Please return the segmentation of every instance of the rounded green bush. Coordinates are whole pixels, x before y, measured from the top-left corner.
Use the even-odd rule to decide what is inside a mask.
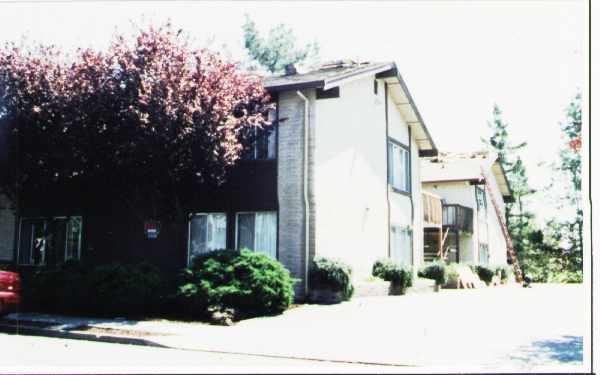
[[[318,289],[327,289],[336,292],[341,292],[343,300],[348,300],[352,297],[354,290],[351,280],[352,271],[350,267],[344,263],[338,260],[321,257],[315,257],[311,265],[309,275],[309,284],[311,288]]]
[[[495,270],[487,266],[483,265],[476,265],[475,267],[475,271],[481,280],[485,282],[487,284],[491,284],[492,280],[495,275]]]
[[[401,266],[392,260],[387,258],[385,259],[380,259],[375,262],[372,269],[372,275],[393,283],[397,287],[404,289],[412,286],[413,272],[411,267],[405,266],[406,267]]]
[[[293,286],[295,279],[291,278],[288,270],[279,262],[264,254],[243,249],[241,251],[229,250],[219,250],[198,256],[193,259],[192,267],[184,270],[178,289],[178,295],[183,304],[187,306],[187,313],[196,316],[203,316],[207,314],[209,307],[230,308],[234,309],[239,316],[250,317],[280,313],[287,309],[292,302],[294,295]]]
[[[448,281],[448,269],[446,264],[442,261],[434,261],[423,266],[418,272],[418,276],[421,277],[435,280],[437,285],[445,285]]]

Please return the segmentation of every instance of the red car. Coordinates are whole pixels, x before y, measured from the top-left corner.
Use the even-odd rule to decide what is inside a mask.
[[[17,308],[21,301],[20,292],[21,283],[19,274],[12,272],[0,271],[0,316],[16,311]]]

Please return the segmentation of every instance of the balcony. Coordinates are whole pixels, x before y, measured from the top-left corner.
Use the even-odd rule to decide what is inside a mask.
[[[443,218],[443,227],[446,228],[472,233],[473,231],[473,209],[457,204],[444,204],[442,208],[443,212],[442,214]]]

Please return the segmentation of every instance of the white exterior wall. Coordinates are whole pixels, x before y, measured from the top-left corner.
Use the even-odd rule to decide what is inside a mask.
[[[422,202],[420,176],[420,165],[418,153],[418,148],[414,137],[411,133],[407,124],[394,104],[390,96],[388,100],[389,109],[388,107],[389,137],[406,146],[410,145],[411,159],[411,186],[412,206],[410,197],[393,191],[390,185],[389,189],[390,209],[390,222],[392,226],[409,227],[413,230],[413,264],[416,270],[423,262],[423,225]]]
[[[315,177],[314,181],[315,203],[315,255],[337,258],[352,266],[356,278],[361,279],[370,275],[374,261],[379,258],[388,257],[388,247],[389,233],[387,191],[387,147],[385,113],[385,90],[383,81],[379,81],[378,94],[374,94],[373,86],[374,76],[341,85],[339,98],[315,100]],[[390,191],[390,222],[413,227],[413,258],[417,263],[422,260],[423,241],[418,150],[413,139],[412,162],[412,180],[416,226],[412,225],[410,200],[405,196]],[[408,128],[390,99],[389,103],[389,132],[397,140],[408,145]]]
[[[358,279],[370,275],[373,262],[378,258],[387,256],[387,205],[385,191],[387,184],[384,99],[381,88],[377,97],[373,91],[373,77],[352,82],[340,87],[340,98],[316,100],[315,147],[315,178],[314,183],[316,208],[315,255],[337,258],[349,264]]]

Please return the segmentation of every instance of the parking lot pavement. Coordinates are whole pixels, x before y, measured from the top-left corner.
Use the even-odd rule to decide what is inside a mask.
[[[584,289],[578,285],[537,285],[528,289],[513,286],[472,290],[449,290],[434,294],[363,298],[333,306],[310,305],[291,310],[278,317],[260,318],[244,321],[233,327],[191,327],[187,337],[163,336],[158,341],[167,345],[245,353],[258,353],[303,358],[313,358],[413,366],[486,367],[509,370],[549,366],[583,366],[583,344],[587,318],[584,314]]]
[[[585,314],[585,289],[580,285],[536,285],[528,289],[512,286],[507,286],[477,290],[445,290],[440,293],[398,296],[359,298],[337,305],[306,305],[290,310],[279,316],[252,319],[240,322],[232,327],[211,326],[206,324],[158,321],[124,322],[102,322],[105,327],[117,327],[125,325],[129,328],[162,334],[151,338],[154,342],[174,348],[235,354],[249,354],[282,358],[301,361],[320,360],[349,364],[368,364],[410,366],[412,372],[417,368],[438,368],[445,372],[458,371],[588,371],[584,366],[584,337],[589,319]]]

